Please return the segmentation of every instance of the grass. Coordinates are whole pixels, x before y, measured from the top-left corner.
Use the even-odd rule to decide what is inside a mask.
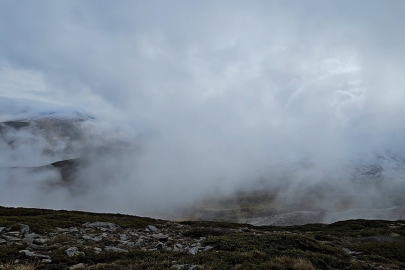
[[[35,264],[20,265],[12,263],[8,263],[4,265],[3,266],[2,270],[34,270],[36,266]]]

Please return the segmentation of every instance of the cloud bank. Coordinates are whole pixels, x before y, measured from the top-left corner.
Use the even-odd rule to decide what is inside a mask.
[[[319,183],[326,183],[342,193],[357,194],[343,168],[362,155],[369,156],[376,152],[393,151],[400,156],[404,154],[404,72],[404,5],[403,1],[274,1],[233,1],[175,2],[153,1],[72,1],[66,2],[44,1],[0,1],[0,96],[24,98],[61,105],[78,106],[94,113],[104,123],[99,126],[86,126],[90,139],[85,152],[94,163],[81,171],[81,178],[91,191],[73,196],[69,192],[62,196],[50,191],[42,201],[43,191],[34,184],[37,180],[28,180],[34,186],[26,190],[34,195],[6,197],[0,203],[148,214],[184,206],[212,194],[229,194],[243,186],[249,189],[257,188],[257,180],[263,179],[272,188],[288,187],[281,197],[286,200]],[[312,167],[281,178],[273,173],[286,165],[309,159]],[[136,143],[112,148],[105,147],[122,140]]]

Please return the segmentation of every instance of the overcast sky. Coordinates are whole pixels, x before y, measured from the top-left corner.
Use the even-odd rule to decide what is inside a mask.
[[[337,159],[357,153],[385,149],[404,151],[405,111],[405,0],[348,0],[212,1],[46,1],[0,0],[0,96],[26,98],[80,107],[105,120],[127,122],[140,128],[153,130],[162,137],[153,144],[153,154],[144,158],[152,164],[166,162],[176,156],[176,161],[170,161],[161,174],[169,175],[174,171],[173,178],[188,179],[193,175],[210,171],[208,178],[245,178],[268,164],[269,160],[292,155],[314,156],[319,162],[332,163]],[[187,166],[188,170],[177,175],[179,166]]]
[[[27,97],[84,106],[101,114],[107,112],[120,117],[122,113],[148,120],[181,113],[195,114],[198,119],[197,106],[213,106],[220,102],[232,116],[238,111],[253,122],[258,121],[277,122],[283,117],[301,118],[306,121],[313,117],[339,121],[343,125],[361,116],[377,117],[377,112],[385,120],[386,114],[402,113],[403,95],[403,69],[405,57],[404,16],[405,4],[402,0],[376,1],[188,1],[0,1],[0,95]]]

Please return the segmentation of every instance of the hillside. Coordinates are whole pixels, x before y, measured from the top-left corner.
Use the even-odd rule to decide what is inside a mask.
[[[0,207],[0,257],[1,269],[232,269],[403,269],[405,265],[405,221],[354,220],[339,222],[327,225],[318,224],[284,227],[269,226],[257,227],[244,224],[202,221],[198,222],[185,221],[177,222],[117,214],[102,214],[71,211],[59,211],[39,209],[15,208]]]

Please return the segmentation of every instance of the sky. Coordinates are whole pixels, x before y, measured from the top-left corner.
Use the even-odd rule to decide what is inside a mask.
[[[171,194],[170,199],[156,202],[172,202],[182,194],[189,193],[183,204],[202,190],[204,194],[217,190],[232,190],[241,183],[267,175],[269,167],[292,160],[308,157],[322,168],[337,170],[342,163],[364,154],[387,150],[404,153],[405,79],[403,75],[405,70],[405,2],[401,0],[337,1],[298,0],[268,1],[73,1],[44,1],[0,0],[0,96],[25,99],[83,108],[107,123],[125,123],[147,137],[141,158],[122,158],[140,162],[133,171],[134,164],[119,165],[129,174],[118,178],[127,180],[117,192],[132,184],[134,189],[143,185],[148,190],[160,190],[156,196],[164,197],[164,188],[182,190]],[[104,126],[102,131],[116,138],[127,137],[127,132]],[[324,173],[312,172],[303,178],[325,178]],[[150,199],[151,194],[147,192],[143,195]]]

